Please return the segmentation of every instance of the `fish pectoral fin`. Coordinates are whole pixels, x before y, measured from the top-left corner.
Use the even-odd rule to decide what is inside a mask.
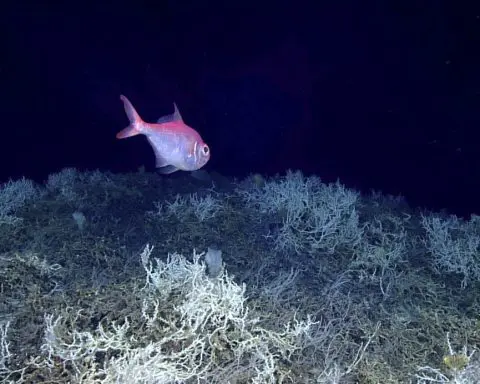
[[[169,165],[168,161],[166,160],[162,157],[157,154],[159,153],[155,153],[156,160],[155,164],[157,169],[158,168],[164,167]]]
[[[158,168],[158,172],[162,174],[170,174],[179,170],[178,168],[172,165],[168,165]]]
[[[151,145],[155,155],[155,164],[156,168],[160,168],[169,165],[169,162],[161,155],[160,151],[158,151],[154,144],[155,143],[150,142]]]
[[[165,159],[155,150],[156,164],[156,169],[157,167],[159,173],[164,174],[169,174],[174,172],[178,170],[178,168],[168,163],[169,162]]]

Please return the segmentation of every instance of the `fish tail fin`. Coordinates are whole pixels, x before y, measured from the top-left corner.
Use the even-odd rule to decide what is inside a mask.
[[[130,122],[130,125],[121,131],[117,133],[116,137],[119,139],[125,138],[137,135],[142,133],[143,120],[141,118],[129,100],[123,95],[121,95],[120,98],[123,102],[125,111]]]

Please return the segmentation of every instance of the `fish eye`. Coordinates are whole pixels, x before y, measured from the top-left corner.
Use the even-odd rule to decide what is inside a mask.
[[[209,153],[209,147],[206,145],[204,145],[202,149],[204,155],[208,155]]]

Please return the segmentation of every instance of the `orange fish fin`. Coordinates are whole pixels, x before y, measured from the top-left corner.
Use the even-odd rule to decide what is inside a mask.
[[[121,139],[131,137],[142,133],[137,129],[134,126],[130,125],[121,131],[117,133],[116,137],[117,139]]]
[[[120,95],[120,99],[123,101],[125,111],[130,122],[130,125],[118,133],[117,133],[116,137],[119,139],[125,138],[137,135],[143,133],[141,130],[143,125],[143,121],[134,108],[130,101],[124,95]]]
[[[141,118],[131,103],[128,99],[128,98],[123,95],[120,95],[120,99],[121,99],[124,105],[124,108],[128,118],[129,118],[130,124],[135,125],[136,125],[142,122]]]
[[[170,174],[179,170],[178,168],[172,165],[165,165],[167,166],[160,167],[158,170],[159,173],[164,174]]]

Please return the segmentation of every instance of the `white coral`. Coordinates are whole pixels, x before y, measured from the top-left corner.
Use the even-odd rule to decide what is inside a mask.
[[[281,332],[262,328],[257,320],[250,315],[245,296],[245,285],[238,286],[224,270],[216,279],[210,279],[205,272],[205,265],[200,259],[205,255],[194,253],[192,263],[177,253],[169,256],[166,262],[157,259],[152,262],[150,258],[153,248],[147,245],[141,255],[142,263],[147,274],[145,286],[140,293],[144,301],[142,316],[148,326],[134,329],[127,317],[122,324],[113,323],[101,324],[93,331],[81,331],[70,328],[72,320],[67,321],[61,316],[47,315],[45,339],[42,349],[46,355],[46,364],[53,366],[58,359],[77,368],[77,381],[87,383],[181,383],[191,380],[209,382],[225,382],[226,377],[233,380],[237,369],[239,377],[248,378],[254,383],[275,383],[279,358],[288,358],[293,352],[301,347],[302,338],[308,334],[314,322],[309,319],[302,321],[294,319]],[[173,310],[166,318],[162,307],[167,301],[176,303]],[[107,353],[111,358],[102,362],[96,361],[100,352]],[[152,327],[162,335],[153,340],[148,338]]]

